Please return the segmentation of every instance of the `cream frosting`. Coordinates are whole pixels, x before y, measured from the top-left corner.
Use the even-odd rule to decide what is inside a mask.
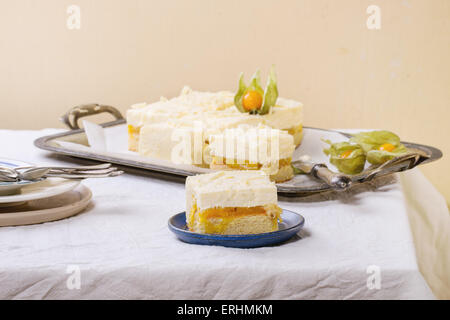
[[[302,124],[303,118],[303,107],[301,103],[293,100],[278,98],[277,103],[267,115],[251,115],[247,113],[241,113],[234,105],[233,99],[234,97],[233,93],[227,91],[213,92],[204,92],[194,91],[188,87],[184,87],[180,96],[171,99],[167,99],[163,97],[157,102],[149,104],[141,103],[133,105],[127,112],[127,123],[138,128],[144,125],[172,120],[182,119],[186,117],[198,116],[202,116],[208,119],[207,124],[216,127],[225,126],[222,122],[239,125],[240,124],[265,124],[277,129],[289,129]]]
[[[262,206],[270,204],[277,204],[277,190],[275,184],[271,182],[268,176],[261,171],[219,171],[217,172],[188,177],[186,181],[186,208],[189,213],[194,201],[200,210],[217,207],[249,207]]]

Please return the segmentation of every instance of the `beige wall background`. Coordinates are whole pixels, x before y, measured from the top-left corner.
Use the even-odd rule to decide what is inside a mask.
[[[405,140],[434,145],[442,149],[446,155],[450,155],[450,0],[444,0],[254,0],[170,0],[166,1],[110,0],[18,0],[12,1],[0,0],[0,128],[17,129],[38,129],[48,127],[63,127],[57,119],[72,106],[89,102],[112,104],[124,112],[133,103],[144,101],[151,102],[161,97],[177,95],[183,85],[188,84],[198,90],[236,90],[238,74],[244,70],[249,78],[256,68],[262,67],[264,78],[271,64],[276,64],[281,96],[301,100],[305,106],[305,125],[329,128],[383,128],[396,132]],[[423,167],[423,171],[440,191],[450,200],[450,164],[447,156],[443,160]],[[67,7],[73,3],[81,8],[81,30],[70,30],[66,27]],[[381,8],[381,30],[369,30],[366,25],[368,6],[374,4]]]

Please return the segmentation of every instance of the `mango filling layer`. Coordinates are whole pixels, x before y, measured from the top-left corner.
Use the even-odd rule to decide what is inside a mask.
[[[289,134],[294,135],[302,131],[303,127],[302,125],[298,125],[300,126],[289,128],[291,129],[286,130]]]
[[[131,125],[128,125],[128,133],[131,138],[135,138],[139,136],[140,131],[140,127],[135,127]]]
[[[259,163],[250,163],[250,161],[245,159],[244,163],[240,164],[236,163],[238,161],[234,159],[225,159],[221,157],[212,157],[212,159],[211,164],[216,165],[221,164],[225,164],[227,167],[238,170],[259,170],[261,169],[263,165]],[[288,158],[284,159],[280,159],[278,162],[278,168],[279,168],[290,165],[291,163],[291,158]]]
[[[248,216],[265,215],[272,220],[272,229],[273,231],[278,229],[278,221],[282,221],[281,217],[282,209],[275,204],[265,205],[266,206],[244,207],[211,208],[204,210],[198,210],[196,203],[195,202],[191,209],[188,221],[188,226],[190,230],[193,230],[196,219],[200,225],[204,226],[206,233],[212,233],[219,234],[224,232],[231,221],[235,219]]]

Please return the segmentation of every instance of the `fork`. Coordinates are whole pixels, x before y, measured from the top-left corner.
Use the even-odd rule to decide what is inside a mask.
[[[26,167],[12,168],[0,167],[0,181],[11,182],[22,180],[27,180],[32,181],[47,177],[58,177],[70,179],[98,178],[119,176],[124,172],[119,170],[118,170],[109,163],[89,166],[69,167]]]
[[[12,169],[8,167],[6,167],[0,166],[0,181],[8,182],[12,182],[17,181],[18,177],[18,173]]]

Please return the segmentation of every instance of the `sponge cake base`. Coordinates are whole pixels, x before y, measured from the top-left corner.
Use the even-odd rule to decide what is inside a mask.
[[[187,223],[190,231],[200,233],[217,234],[232,235],[255,234],[276,231],[278,230],[278,220],[280,220],[281,209],[276,205],[271,205],[246,208],[216,208],[198,211],[194,204],[187,218]]]

